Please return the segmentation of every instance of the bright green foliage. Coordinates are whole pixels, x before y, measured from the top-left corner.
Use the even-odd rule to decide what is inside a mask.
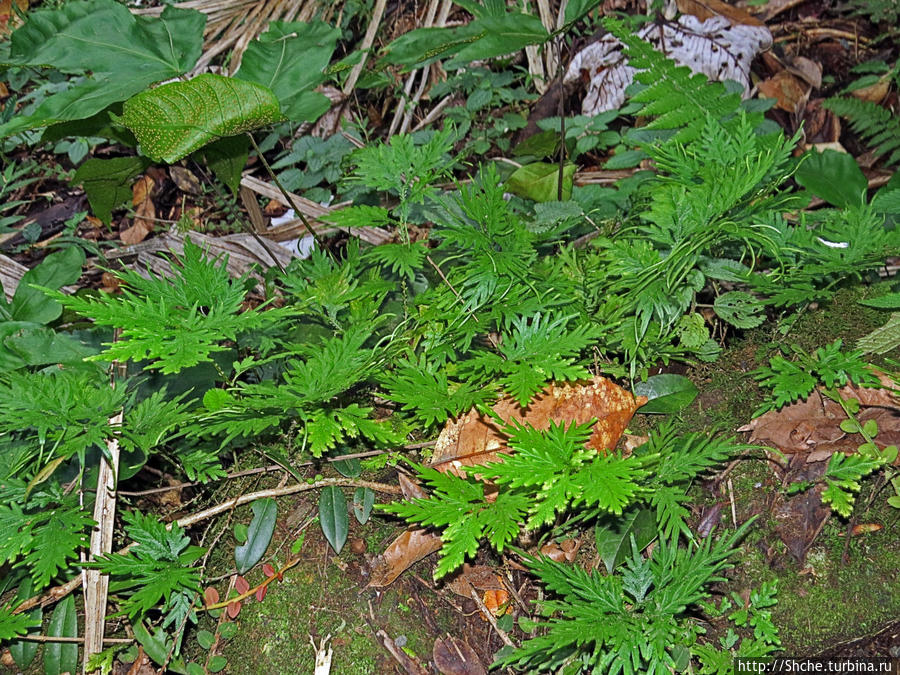
[[[626,46],[629,65],[639,71],[635,76],[637,82],[647,85],[645,89],[631,97],[631,101],[644,104],[638,114],[657,117],[646,127],[653,130],[677,130],[672,140],[687,142],[695,139],[701,134],[707,116],[720,120],[740,110],[741,96],[737,93],[728,93],[722,83],[710,82],[703,74],[695,74],[686,66],[679,66],[652,47],[650,43],[628,32],[623,22],[610,17],[604,20],[605,27]]]
[[[94,372],[85,372],[69,370],[52,370],[46,373],[15,372],[5,375],[0,381],[0,433],[27,433],[30,441],[27,458],[19,459],[20,466],[8,467],[17,471],[25,469],[29,477],[38,475],[49,463],[77,455],[82,461],[89,449],[102,447],[110,434],[108,419],[123,405],[124,393],[123,388],[113,388]]]
[[[92,298],[54,294],[55,298],[65,306],[93,319],[96,325],[120,328],[120,340],[109,344],[107,349],[92,359],[99,360],[141,361],[152,359],[144,369],[157,369],[163,373],[174,373],[199,363],[212,361],[211,354],[226,350],[223,342],[235,339],[240,332],[257,329],[275,319],[276,313],[264,314],[258,311],[241,311],[245,293],[243,281],[231,279],[225,266],[207,258],[201,248],[186,239],[183,254],[173,266],[174,277],[164,277],[148,272],[149,279],[132,270],[123,270],[117,274],[124,287],[120,297],[103,296]]]
[[[822,103],[824,107],[843,117],[847,117],[850,121],[851,128],[856,133],[879,155],[884,155],[886,164],[893,165],[900,163],[900,119],[885,108],[874,103],[851,97],[844,98],[831,98]]]
[[[442,533],[443,543],[440,560],[434,574],[435,578],[440,578],[461,566],[465,559],[476,554],[481,537],[486,537],[498,551],[502,551],[514,538],[518,532],[519,524],[528,506],[527,495],[502,491],[491,504],[485,499],[483,483],[471,478],[463,478],[450,473],[442,473],[428,467],[417,467],[422,481],[433,491],[429,500],[416,500],[412,503],[400,502],[378,507],[422,525],[444,528]]]
[[[258,40],[251,42],[242,56],[240,69],[235,74],[236,79],[257,83],[271,90],[279,102],[284,115],[295,122],[314,121],[328,110],[331,104],[328,98],[313,90],[325,80],[324,71],[330,62],[340,30],[318,21],[309,23],[272,21]]]
[[[8,640],[17,636],[26,634],[30,628],[34,626],[34,619],[31,618],[28,613],[12,614],[12,607],[8,606],[0,607],[0,639],[4,640]]]
[[[450,381],[445,371],[431,366],[423,359],[412,361],[403,359],[396,363],[392,372],[381,377],[381,382],[388,390],[386,397],[390,400],[403,404],[402,409],[410,412],[427,425],[436,425],[451,417],[456,417],[479,404],[485,403],[494,395],[491,388],[464,381]]]
[[[853,15],[864,16],[874,23],[884,23],[890,26],[896,27],[900,16],[900,0],[851,0],[850,6],[854,8]]]
[[[114,553],[106,555],[85,566],[93,567],[113,576],[111,587],[119,591],[126,588],[137,589],[124,600],[120,613],[129,616],[130,620],[140,619],[150,610],[160,606],[165,616],[164,625],[173,624],[177,627],[186,616],[194,614],[191,605],[195,593],[200,592],[200,571],[192,566],[206,550],[192,545],[182,529],[176,525],[167,526],[154,517],[136,512],[126,512],[123,516],[126,534],[134,543],[127,554]]]
[[[855,493],[859,492],[861,486],[859,480],[884,465],[885,461],[881,458],[858,454],[846,455],[841,452],[836,452],[830,458],[825,474],[825,487],[822,493],[822,503],[831,504],[831,508],[845,518],[849,517],[852,511]]]
[[[558,518],[577,511],[579,520],[607,514],[620,515],[632,504],[648,504],[656,511],[656,523],[665,536],[673,540],[683,533],[693,538],[687,526],[686,491],[692,479],[746,447],[723,439],[709,438],[696,433],[678,438],[669,424],[651,434],[651,440],[627,458],[615,453],[600,454],[583,446],[591,434],[591,424],[577,425],[567,426],[552,424],[547,431],[539,431],[529,426],[513,425],[506,427],[511,454],[503,457],[503,462],[465,468],[467,478],[418,466],[423,482],[433,491],[429,498],[391,504],[380,508],[419,524],[439,528],[444,543],[435,577],[440,577],[458,568],[468,556],[473,556],[482,537],[500,552],[516,537],[520,527],[531,531],[557,522]],[[499,487],[495,503],[485,500],[483,479]]]
[[[838,339],[829,345],[818,349],[812,356],[794,344],[790,349],[796,359],[790,361],[781,356],[776,356],[769,360],[769,364],[754,371],[754,375],[761,385],[772,389],[772,398],[757,411],[757,415],[773,408],[780,408],[799,399],[806,399],[820,380],[829,389],[843,386],[849,382],[859,386],[879,386],[879,380],[862,358],[863,350],[848,352],[841,351],[842,341]]]
[[[597,327],[584,325],[568,328],[573,317],[547,317],[538,313],[531,317],[519,316],[509,321],[504,332],[505,338],[496,351],[479,349],[474,352],[472,359],[462,366],[462,373],[482,374],[500,383],[505,391],[524,408],[530,399],[542,389],[548,380],[563,381],[589,378],[590,374],[584,366],[575,364],[576,357],[599,337]]]
[[[59,9],[37,10],[29,14],[28,21],[12,35],[9,59],[4,65],[44,67],[51,66],[68,73],[84,73],[84,77],[64,91],[49,97],[28,117],[17,117],[0,126],[0,137],[57,122],[88,118],[113,103],[125,100],[157,82],[180,76],[191,68],[200,56],[205,16],[199,12],[166,6],[160,18],[134,16],[124,5],[112,0],[89,0],[63,3]]]
[[[649,558],[644,558],[636,548],[624,565],[611,575],[585,571],[581,567],[556,563],[546,558],[534,559],[529,565],[556,598],[542,602],[542,612],[549,618],[541,624],[542,634],[527,641],[498,663],[505,666],[515,666],[531,672],[555,671],[564,663],[569,664],[566,672],[579,673],[593,672],[661,675],[670,673],[674,667],[673,646],[681,644],[693,630],[685,611],[708,595],[707,585],[720,579],[737,542],[747,529],[746,523],[741,529],[714,542],[709,538],[695,548],[679,548],[676,541],[662,537]]]
[[[152,159],[173,163],[213,141],[245,132],[279,121],[282,117],[278,100],[270,89],[253,82],[206,73],[184,82],[173,82],[141,93],[126,101],[119,121],[130,129],[140,143],[142,152]]]

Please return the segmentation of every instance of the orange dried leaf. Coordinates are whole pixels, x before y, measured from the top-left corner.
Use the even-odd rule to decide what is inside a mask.
[[[590,380],[578,383],[560,384],[551,383],[524,408],[510,398],[501,399],[492,409],[506,423],[514,420],[544,430],[549,428],[551,422],[568,424],[572,422],[582,424],[597,418],[587,446],[601,452],[614,448],[637,408],[646,402],[646,397],[638,397],[603,377],[596,376]],[[447,423],[436,442],[432,465],[440,471],[454,471],[459,467],[502,461],[502,454],[509,452],[505,437],[492,419],[473,410],[458,419]]]
[[[496,617],[502,616],[504,614],[510,612],[512,608],[509,604],[509,595],[507,590],[489,590],[484,592],[482,598],[485,605],[492,614]]]
[[[866,523],[864,524],[856,524],[851,530],[851,536],[856,536],[876,532],[882,529],[882,525],[875,523]]]

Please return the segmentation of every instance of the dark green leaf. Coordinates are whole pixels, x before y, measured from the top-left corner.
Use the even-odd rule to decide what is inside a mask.
[[[220,139],[204,146],[199,152],[204,158],[207,165],[218,179],[224,183],[234,194],[238,193],[240,185],[241,175],[248,158],[249,146],[249,139],[245,134]]]
[[[469,30],[474,31],[479,38],[464,46],[455,57],[447,64],[448,68],[465,66],[468,62],[502,56],[517,52],[526,46],[544,43],[549,35],[539,17],[535,14],[509,13],[501,16],[485,16],[469,24]]]
[[[90,158],[76,170],[72,180],[72,184],[82,184],[94,214],[106,225],[110,224],[112,210],[132,198],[132,179],[144,171],[150,162],[146,157],[123,157],[111,159]]]
[[[649,400],[644,406],[638,408],[638,412],[653,414],[668,414],[680,411],[689,405],[696,398],[698,391],[695,385],[685,376],[674,374],[662,374],[650,377],[647,381],[637,383],[634,388],[634,395],[639,396],[647,396]]]
[[[324,71],[328,65],[341,31],[322,22],[276,22],[270,23],[267,31],[249,45],[242,58],[240,67],[234,78],[254,82],[268,88],[275,94],[285,115],[294,122],[314,121],[330,108],[330,100],[313,89],[325,80]]]
[[[342,475],[348,478],[356,478],[362,473],[361,461],[357,458],[351,458],[349,459],[343,459],[331,463],[334,468]]]
[[[729,291],[717,297],[714,302],[714,310],[719,317],[728,323],[740,329],[748,329],[760,325],[765,319],[764,305],[751,294],[741,291]]]
[[[248,528],[246,544],[235,547],[235,559],[238,572],[243,574],[252,568],[263,556],[271,541],[277,519],[277,504],[273,498],[264,498],[254,502],[252,506],[254,516]]]
[[[278,102],[271,90],[256,83],[210,74],[204,74],[185,82],[173,82],[139,94],[126,101],[120,121],[133,132],[140,143],[142,152],[153,159],[172,163],[215,140],[235,135],[273,123],[282,119]]]
[[[319,500],[319,515],[322,532],[335,551],[338,555],[347,539],[349,524],[349,518],[345,496],[339,487],[329,486],[322,489]]]
[[[154,83],[179,76],[190,69],[200,57],[205,16],[199,12],[166,6],[159,18],[135,16],[123,5],[113,0],[90,0],[62,3],[59,9],[38,10],[30,13],[27,22],[12,35],[8,65],[40,67],[50,65],[66,73],[90,73],[87,77],[65,90],[46,98],[31,115],[15,117],[0,127],[0,137],[56,122],[87,118],[103,110],[113,103],[127,99]]]
[[[13,320],[46,324],[58,318],[62,312],[62,306],[56,301],[46,296],[43,291],[33,288],[31,284],[57,290],[62,286],[76,282],[80,276],[85,257],[83,250],[77,246],[71,246],[47,256],[39,265],[25,273],[18,286],[10,307]]]
[[[20,640],[9,643],[10,654],[18,667],[24,670],[32,661],[36,653],[39,643],[23,641]],[[32,596],[34,592],[32,580],[28,577],[23,579],[18,588],[13,606],[15,607]],[[41,624],[42,610],[40,606],[26,613],[29,620],[38,627],[38,635]]]
[[[646,508],[630,510],[615,520],[608,519],[595,527],[595,535],[598,554],[603,561],[609,573],[612,574],[614,569],[627,558],[631,551],[631,539],[633,535],[638,551],[643,550],[657,535],[656,521],[652,509]]]
[[[224,656],[220,655],[215,655],[210,659],[208,667],[209,672],[214,673],[222,672],[227,665],[227,660]]]
[[[852,155],[831,150],[827,150],[822,153],[812,152],[802,161],[794,177],[797,182],[825,201],[837,207],[859,206],[865,198],[868,182]]]
[[[72,673],[78,672],[78,644],[50,642],[45,645],[43,658],[45,675],[60,675],[67,672]],[[57,605],[51,617],[47,631],[48,635],[54,637],[77,637],[77,614],[73,596],[68,596]]]
[[[207,630],[199,630],[196,637],[199,645],[205,650],[209,650],[213,645],[215,641],[215,637],[214,634]]]
[[[360,487],[355,490],[353,500],[353,508],[355,517],[360,524],[365,524],[369,519],[375,499],[375,493],[369,488]]]

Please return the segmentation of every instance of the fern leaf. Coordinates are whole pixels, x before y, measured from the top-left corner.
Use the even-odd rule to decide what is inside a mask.
[[[648,87],[632,97],[632,101],[644,104],[638,115],[655,117],[647,128],[663,130],[677,130],[672,140],[684,142],[699,138],[708,115],[718,120],[734,113],[740,108],[741,98],[738,93],[728,93],[722,83],[710,82],[703,74],[695,74],[686,66],[679,66],[656,50],[647,42],[629,32],[622,21],[608,18],[603,21],[608,30],[626,46],[629,64],[640,71],[634,77]]]
[[[900,163],[900,119],[885,108],[874,103],[850,97],[844,98],[831,98],[822,103],[824,107],[841,116],[849,119],[851,128],[873,149],[876,154],[885,156],[885,164],[891,166]]]

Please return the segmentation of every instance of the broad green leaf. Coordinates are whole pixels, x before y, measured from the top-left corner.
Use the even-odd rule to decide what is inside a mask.
[[[472,22],[469,29],[477,32],[479,38],[463,47],[456,56],[446,64],[448,68],[461,67],[472,61],[502,56],[514,53],[529,45],[542,44],[550,37],[537,14],[509,13],[502,16],[485,16]]]
[[[0,323],[0,373],[26,366],[34,366],[50,364],[63,364],[80,365],[84,359],[97,351],[84,345],[68,333],[59,333],[48,327],[31,322],[6,321]]]
[[[169,659],[173,646],[164,629],[158,626],[151,635],[142,622],[135,622],[133,628],[135,637],[149,657],[158,664],[168,663],[168,671],[186,675],[188,671],[181,657]]]
[[[355,517],[360,524],[365,524],[369,518],[374,504],[375,496],[374,492],[369,488],[360,487],[355,490],[353,498],[353,508]]]
[[[19,640],[9,643],[10,654],[18,667],[24,670],[31,663],[36,654],[39,643]],[[34,592],[32,581],[30,577],[25,577],[21,582],[17,591],[13,607],[18,605],[32,596]],[[38,627],[38,632],[28,634],[39,634],[41,625],[42,609],[38,607],[26,613],[29,620]]]
[[[72,179],[72,184],[82,184],[95,216],[108,226],[111,222],[112,210],[132,198],[132,179],[144,171],[151,162],[146,158],[134,156],[109,159],[91,158],[84,162],[76,171]]]
[[[598,555],[604,563],[608,571],[611,575],[614,569],[628,557],[631,552],[631,539],[633,535],[638,551],[643,550],[657,535],[656,521],[652,509],[648,508],[632,509],[614,520],[608,519],[595,527],[595,536]]]
[[[509,178],[506,183],[506,187],[510,192],[537,202],[558,201],[559,166],[554,164],[538,162],[520,167]],[[573,178],[576,167],[572,164],[568,164],[563,167],[562,186],[562,201],[568,201],[572,196]]]
[[[269,89],[258,84],[212,74],[204,74],[185,82],[173,82],[149,91],[143,92],[126,101],[120,121],[132,131],[140,143],[142,152],[156,161],[174,162],[215,140],[235,135],[273,123],[282,119],[277,99]]]
[[[330,108],[330,100],[313,89],[325,80],[324,72],[329,64],[341,31],[322,22],[276,22],[270,23],[267,31],[249,45],[242,58],[240,68],[233,77],[259,84],[268,88],[275,94],[286,117],[295,122],[315,121]]]
[[[239,573],[243,574],[252,568],[264,555],[273,535],[277,516],[277,504],[273,498],[264,498],[254,502],[252,508],[254,515],[248,528],[246,543],[235,548],[235,554],[236,566]]]
[[[811,152],[801,163],[794,177],[797,182],[825,201],[837,207],[859,206],[865,198],[868,182],[852,155],[831,150],[821,153]]]
[[[62,306],[56,301],[46,296],[44,292],[31,286],[36,285],[56,290],[65,285],[73,283],[80,277],[85,255],[81,247],[71,246],[48,256],[37,266],[25,273],[20,281],[10,306],[12,320],[47,324],[57,319],[62,314]]]
[[[319,500],[319,510],[320,526],[325,537],[335,551],[339,554],[347,538],[349,526],[349,518],[346,499],[341,489],[335,486],[329,486],[322,489]]]
[[[696,386],[686,377],[681,375],[664,373],[659,375],[651,376],[647,381],[637,383],[634,388],[634,395],[639,396],[645,396],[649,399],[648,403],[638,408],[638,412],[653,414],[668,414],[680,411],[692,403],[698,393]]]
[[[131,97],[154,83],[179,76],[189,70],[200,57],[205,16],[199,12],[166,6],[159,18],[134,16],[124,5],[112,0],[89,0],[85,2],[66,2],[58,9],[38,10],[30,13],[27,22],[12,34],[8,65],[31,67],[50,66],[69,74],[89,73],[66,90],[48,97],[30,115],[16,117],[0,127],[0,137],[52,123],[87,118],[115,103]]]
[[[740,329],[748,329],[760,325],[765,319],[765,313],[763,304],[753,296],[743,291],[730,291],[718,296],[714,302],[714,310],[721,319]]]
[[[409,68],[440,58],[451,56],[457,53],[468,44],[480,39],[480,34],[473,22],[459,28],[453,29],[432,27],[413,30],[406,33],[390,43],[385,49],[386,54],[382,59],[384,63],[400,65]]]
[[[212,170],[214,175],[227,186],[235,195],[239,191],[242,172],[247,161],[249,148],[249,139],[245,134],[220,139],[208,144],[199,150],[198,154],[203,156],[208,167]]]
[[[886,323],[858,340],[857,347],[863,350],[867,353],[878,354],[884,354],[900,347],[900,312],[896,312],[891,314]]]
[[[67,672],[72,673],[78,672],[78,643],[66,643],[50,642],[45,645],[43,657],[45,675],[60,675]],[[77,614],[73,596],[69,596],[57,604],[51,617],[47,631],[48,635],[54,637],[78,637]]]
[[[581,20],[589,12],[600,4],[600,0],[570,0],[565,6],[564,21],[568,24]]]

